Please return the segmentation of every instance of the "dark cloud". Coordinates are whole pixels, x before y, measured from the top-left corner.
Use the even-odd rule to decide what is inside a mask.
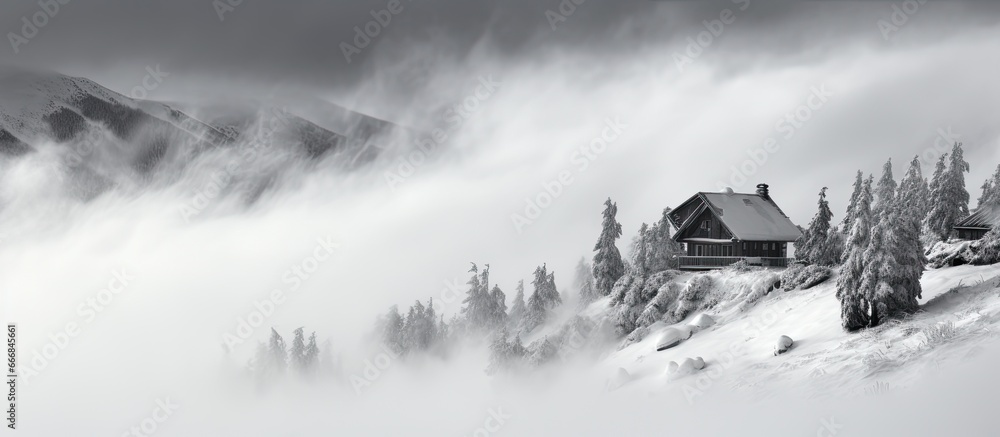
[[[498,59],[567,52],[590,54],[604,62],[614,62],[651,46],[671,51],[680,50],[725,8],[734,11],[736,21],[716,40],[714,51],[725,55],[717,74],[739,72],[762,62],[775,63],[813,59],[821,61],[827,52],[859,42],[877,47],[896,44],[881,37],[876,22],[891,15],[893,2],[721,0],[711,1],[587,0],[576,6],[573,0],[525,0],[491,1],[446,0],[424,1],[400,0],[402,9],[369,45],[347,63],[340,44],[352,42],[358,29],[373,19],[372,12],[387,8],[389,0],[339,1],[295,0],[280,1],[246,0],[219,15],[214,5],[227,2],[203,0],[146,1],[72,0],[61,8],[16,55],[7,43],[0,51],[0,61],[90,76],[112,87],[133,83],[136,72],[153,63],[187,78],[291,84],[329,88],[350,88],[385,63],[419,51],[434,50],[440,52],[427,58],[444,58],[459,62],[473,50],[485,48]],[[966,27],[995,23],[1000,14],[999,4],[984,2],[931,2],[920,7],[933,13],[918,12],[908,20],[921,23],[921,34],[907,37],[908,44],[945,37]],[[0,8],[0,31],[21,33],[22,17],[30,17],[43,9],[35,2],[5,2]]]

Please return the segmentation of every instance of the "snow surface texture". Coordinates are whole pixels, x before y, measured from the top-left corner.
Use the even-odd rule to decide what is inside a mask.
[[[921,311],[909,318],[855,334],[847,334],[839,328],[839,308],[833,280],[808,290],[788,292],[779,291],[758,299],[756,304],[738,301],[754,294],[744,291],[765,288],[768,278],[757,273],[739,278],[727,272],[713,272],[708,275],[737,293],[715,307],[716,325],[666,350],[657,352],[654,343],[661,333],[677,328],[663,324],[652,326],[646,339],[613,354],[607,359],[606,366],[627,369],[634,379],[625,390],[668,390],[681,388],[671,386],[662,369],[672,369],[671,363],[697,356],[703,357],[708,368],[718,368],[712,379],[712,387],[730,390],[758,389],[766,393],[786,385],[797,385],[803,382],[812,395],[822,397],[863,395],[874,386],[877,391],[917,384],[924,373],[952,361],[961,361],[975,354],[984,343],[993,339],[992,331],[1000,321],[1000,268],[1000,264],[989,266],[963,266],[927,271],[921,281],[924,288]],[[775,339],[786,336],[794,339],[794,347],[774,358]]]

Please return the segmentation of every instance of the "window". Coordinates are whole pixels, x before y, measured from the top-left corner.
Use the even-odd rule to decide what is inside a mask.
[[[744,204],[747,206],[752,206],[752,203],[750,199],[745,198],[743,199],[742,199]]]
[[[711,222],[711,220],[704,220],[701,225],[701,229],[706,230],[710,230]]]

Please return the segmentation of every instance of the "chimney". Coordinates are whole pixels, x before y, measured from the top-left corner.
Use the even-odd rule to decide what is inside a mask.
[[[757,190],[756,193],[760,196],[765,199],[770,200],[769,191],[769,185],[765,183],[761,183],[756,186]]]

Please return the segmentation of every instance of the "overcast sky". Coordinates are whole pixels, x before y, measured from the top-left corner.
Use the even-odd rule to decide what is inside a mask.
[[[922,7],[905,26],[921,27],[918,31],[896,33],[906,37],[886,43],[876,25],[877,20],[890,18],[893,3],[876,1],[827,1],[798,2],[767,0],[675,1],[622,0],[617,2],[588,0],[560,20],[546,14],[572,2],[556,0],[466,1],[462,0],[402,1],[401,8],[365,49],[348,63],[339,44],[354,40],[356,26],[363,28],[372,18],[372,11],[387,9],[388,1],[245,0],[230,8],[225,1],[177,0],[168,2],[89,0],[64,4],[33,37],[15,51],[9,42],[0,53],[1,61],[85,75],[113,87],[129,87],[146,65],[159,64],[174,76],[175,87],[202,85],[206,79],[240,79],[268,84],[283,83],[330,89],[350,87],[373,72],[379,56],[398,56],[418,45],[432,45],[448,56],[461,59],[477,46],[486,45],[494,55],[519,59],[554,49],[580,51],[605,59],[626,59],[643,47],[654,45],[666,47],[694,35],[704,20],[716,19],[723,8],[734,9],[741,34],[716,49],[731,54],[730,67],[759,62],[783,62],[803,58],[820,59],[832,50],[855,43],[882,46],[916,45],[995,23],[1000,6],[993,2],[937,2]],[[0,5],[0,29],[24,36],[23,19],[44,11],[35,1],[16,1]]]
[[[608,196],[616,199],[627,242],[643,222],[654,222],[664,206],[675,206],[697,191],[714,191],[725,185],[750,192],[758,181],[770,183],[773,196],[796,223],[805,226],[816,211],[816,194],[827,185],[836,221],[842,218],[855,170],[878,174],[886,159],[893,158],[897,180],[914,154],[928,156],[922,166],[928,176],[939,153],[954,141],[963,141],[972,169],[967,181],[974,203],[981,183],[1000,162],[997,122],[1000,117],[1000,26],[1000,2],[935,1],[902,11],[903,2],[822,2],[589,0],[562,15],[559,0],[401,2],[402,9],[349,63],[341,50],[389,1],[342,2],[246,0],[220,16],[211,1],[93,1],[68,2],[26,44],[0,49],[0,61],[87,77],[123,93],[141,81],[147,66],[157,66],[171,75],[149,98],[172,101],[219,95],[254,96],[289,87],[404,124],[431,123],[445,106],[472,94],[481,77],[494,77],[504,85],[450,136],[457,152],[444,166],[421,169],[396,195],[393,213],[374,234],[396,236],[385,243],[392,251],[373,250],[373,256],[398,256],[400,265],[433,245],[441,256],[434,273],[411,272],[422,281],[411,292],[422,297],[473,259],[505,266],[507,287],[543,261],[555,266],[563,281],[579,256],[588,255],[599,232],[601,204]],[[575,180],[531,227],[516,233],[509,215],[523,212],[525,201],[563,171],[571,171]],[[609,116],[629,125],[622,136],[583,171],[572,159],[580,148],[600,135]],[[43,11],[36,2],[22,1],[0,5],[0,29],[20,34],[23,20]],[[733,18],[695,55],[691,46],[698,37],[704,41],[727,9]],[[781,147],[761,164],[747,165],[771,137]],[[779,121],[797,113],[808,116],[793,129]],[[381,204],[367,214],[385,214]],[[413,253],[399,249],[405,240]]]

